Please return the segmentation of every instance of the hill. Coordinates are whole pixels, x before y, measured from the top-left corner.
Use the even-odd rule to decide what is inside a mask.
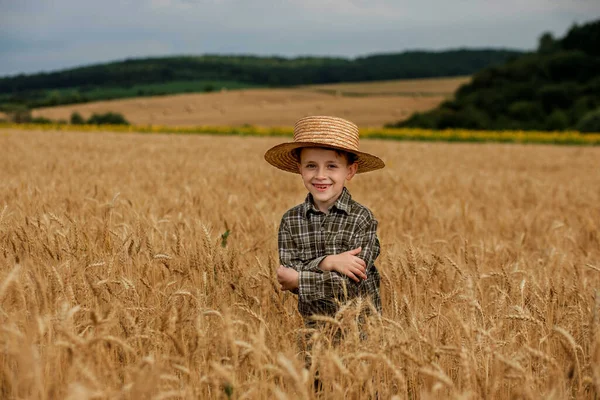
[[[577,129],[584,131],[600,131],[600,53],[600,19],[580,26],[574,25],[562,39],[555,40],[548,32],[541,36],[537,52],[523,55],[500,65],[488,67],[476,73],[471,82],[461,87],[453,99],[443,103],[436,109],[423,113],[417,113],[407,120],[391,125],[401,127],[493,129],[554,130]],[[596,121],[592,127],[591,121]]]
[[[267,126],[289,126],[302,115],[321,114],[345,116],[363,127],[380,127],[389,122],[405,118],[417,111],[425,111],[433,108],[449,98],[459,86],[469,81],[470,77],[454,77],[361,83],[347,83],[324,85],[315,85],[276,89],[266,88],[186,94],[93,102],[85,104],[66,105],[33,110],[33,116],[68,121],[73,112],[78,112],[86,119],[95,113],[120,112],[132,123],[177,126],[240,126],[244,125]]]
[[[395,54],[372,55],[353,59],[322,57],[300,57],[296,58],[241,56],[223,56],[209,55],[135,59],[70,69],[62,71],[0,78],[0,110],[8,111],[25,107],[32,108],[120,98],[172,94],[191,92],[209,92],[223,88],[234,89],[257,87],[286,87],[300,85],[404,79],[469,75],[487,66],[500,64],[523,53],[511,50],[472,50],[463,49],[437,52],[413,51]]]

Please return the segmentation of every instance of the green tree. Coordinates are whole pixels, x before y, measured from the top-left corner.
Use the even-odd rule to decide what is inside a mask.
[[[560,110],[554,110],[546,120],[546,129],[552,131],[561,131],[567,129],[569,125],[569,119],[565,112]]]
[[[600,108],[590,112],[584,115],[584,117],[577,123],[576,128],[578,131],[586,133],[600,133]]]
[[[538,52],[544,54],[551,53],[556,51],[560,49],[559,41],[558,43],[550,32],[545,32],[540,36],[538,44]]]
[[[8,114],[10,120],[15,123],[27,123],[31,122],[32,118],[31,112],[28,108],[24,108],[18,107],[6,113]]]
[[[508,115],[512,118],[519,121],[524,121],[539,120],[543,118],[543,112],[539,104],[535,102],[529,101],[518,101],[511,104],[508,108]]]
[[[403,127],[470,128],[474,126],[484,125],[482,129],[565,130],[574,128],[579,122],[582,129],[592,129],[583,121],[588,112],[600,107],[600,24],[600,20],[580,26],[575,26],[561,39],[555,39],[549,32],[541,35],[538,52],[525,54],[502,65],[488,67],[475,74],[471,81],[457,90],[453,101],[443,103],[435,109],[409,118],[394,125]],[[589,116],[584,121],[593,121],[593,117]]]
[[[86,124],[84,119],[79,112],[73,112],[71,115],[70,119],[70,123],[76,125]]]
[[[112,125],[129,125],[129,123],[122,114],[114,112],[109,112],[102,114],[98,114],[94,113],[87,121],[88,124],[103,125],[107,124]]]

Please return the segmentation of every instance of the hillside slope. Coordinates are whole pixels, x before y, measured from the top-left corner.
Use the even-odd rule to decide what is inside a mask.
[[[120,98],[173,94],[191,92],[211,92],[222,88],[233,89],[256,87],[287,87],[301,85],[456,76],[469,75],[487,66],[500,64],[523,53],[511,50],[469,49],[436,52],[414,51],[395,54],[373,55],[354,59],[315,57],[290,58],[245,56],[193,56],[138,59],[95,65],[48,73],[0,78],[0,111],[26,107],[32,108]]]
[[[551,130],[579,129],[583,131],[587,129],[582,123],[594,117],[600,121],[600,20],[579,26],[573,26],[562,39],[556,40],[549,34],[542,35],[537,52],[519,57],[499,66],[488,67],[475,74],[472,81],[458,90],[454,99],[443,103],[437,109],[424,113],[417,113],[407,120],[392,125],[402,127],[445,128]],[[594,128],[600,130],[600,122]]]

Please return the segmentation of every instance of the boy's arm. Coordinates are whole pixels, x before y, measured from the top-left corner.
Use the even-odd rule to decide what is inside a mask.
[[[302,269],[313,270],[318,270],[318,264],[327,256],[318,257],[308,262],[304,262],[300,259],[297,246],[294,241],[288,225],[285,219],[282,219],[279,229],[278,236],[278,247],[280,260],[280,264],[286,267],[299,271]]]
[[[299,294],[300,300],[308,302],[325,299],[339,298],[344,295],[345,289],[358,284],[346,276],[332,271],[324,271],[318,270],[303,270],[299,271]],[[367,275],[370,268],[379,255],[380,251],[380,244],[376,233],[378,222],[372,215],[367,215],[359,226],[358,230],[351,240],[350,247],[355,248],[362,247],[361,253],[357,256],[364,260],[367,267]]]
[[[300,259],[297,245],[294,241],[288,225],[285,218],[282,218],[278,233],[278,248],[280,260],[280,264],[285,267],[294,269],[296,272],[306,268],[317,269],[319,264],[326,256],[316,258],[306,263]],[[290,290],[293,294],[298,294],[298,287],[291,289],[281,289],[284,290]],[[278,272],[278,281],[279,279],[279,270]]]

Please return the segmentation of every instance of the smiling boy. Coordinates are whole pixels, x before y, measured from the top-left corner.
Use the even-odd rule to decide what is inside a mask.
[[[298,295],[298,308],[307,326],[311,326],[310,315],[335,315],[341,304],[359,297],[370,300],[377,311],[381,313],[381,303],[379,291],[380,277],[374,263],[380,252],[380,246],[376,231],[378,223],[369,209],[353,200],[345,186],[356,174],[383,168],[385,163],[377,157],[358,150],[359,137],[357,125],[340,118],[318,116],[302,118],[294,126],[294,141],[276,146],[267,151],[264,159],[281,170],[300,174],[305,187],[309,192],[304,202],[289,210],[284,214],[279,228],[278,243],[281,266],[277,270],[277,278],[282,290],[288,290]]]

